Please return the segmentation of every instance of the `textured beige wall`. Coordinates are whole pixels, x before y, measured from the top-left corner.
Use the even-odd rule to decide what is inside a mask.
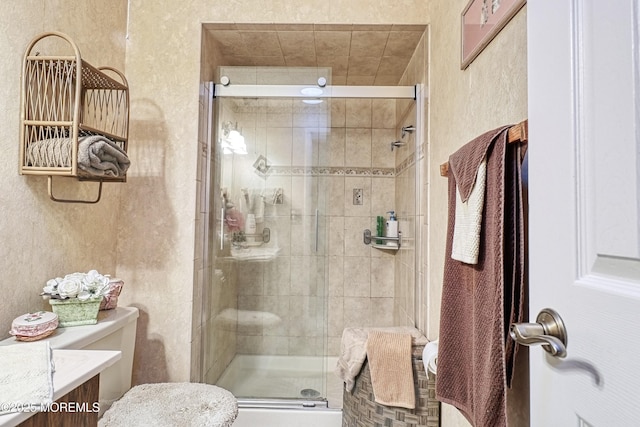
[[[465,71],[460,70],[460,14],[469,0],[435,1],[430,3],[430,34],[431,38],[430,63],[430,159],[428,179],[424,184],[429,193],[428,224],[428,267],[427,297],[429,302],[428,339],[438,338],[440,306],[447,222],[447,180],[439,176],[439,165],[447,160],[449,155],[479,134],[504,124],[515,123],[527,117],[526,5],[509,23]],[[443,427],[469,426],[465,419],[453,408],[443,404]],[[511,410],[520,410],[520,416],[512,425],[522,425],[522,419],[526,417],[526,396],[512,396],[515,400]]]
[[[124,71],[125,47],[126,0],[76,2],[72,0],[35,0],[21,1],[11,0],[3,2],[0,23],[4,36],[0,38],[0,51],[4,55],[0,64],[0,139],[4,148],[0,168],[0,259],[2,307],[0,311],[0,338],[7,338],[12,319],[24,313],[49,308],[39,295],[47,279],[67,273],[95,268],[106,274],[114,274],[116,270],[116,226],[121,217],[119,207],[119,193],[124,184],[105,184],[101,203],[94,205],[62,204],[48,200],[46,177],[18,175],[20,100],[20,79],[23,55],[30,41],[45,31],[60,31],[69,35],[78,46],[84,59],[96,66],[108,65]],[[54,182],[56,197],[95,197],[95,184],[83,184],[71,179],[60,178]],[[132,286],[130,278],[125,276],[125,289]]]

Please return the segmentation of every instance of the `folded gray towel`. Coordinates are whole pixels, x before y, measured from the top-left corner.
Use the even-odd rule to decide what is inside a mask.
[[[124,151],[114,142],[100,135],[79,138],[78,151],[78,167],[84,171],[94,176],[115,177],[124,177],[130,165],[130,161]]]

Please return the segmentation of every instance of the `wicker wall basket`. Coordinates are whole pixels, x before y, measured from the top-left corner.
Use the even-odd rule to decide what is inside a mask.
[[[440,404],[435,397],[435,375],[426,372],[422,360],[422,353],[424,346],[413,346],[412,351],[412,360],[416,398],[416,408],[412,410],[398,407],[391,407],[375,403],[368,362],[366,361],[356,380],[354,388],[352,392],[343,391],[343,427],[438,427],[440,423]]]

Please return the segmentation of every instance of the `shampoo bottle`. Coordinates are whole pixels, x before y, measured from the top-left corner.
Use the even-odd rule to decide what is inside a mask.
[[[394,211],[389,211],[390,216],[389,219],[386,223],[386,237],[398,238],[398,222]],[[392,246],[397,246],[397,242],[392,240],[387,241],[387,245]]]
[[[256,222],[255,215],[253,214],[249,214],[248,213],[247,218],[245,225],[245,234],[255,234],[256,232]]]

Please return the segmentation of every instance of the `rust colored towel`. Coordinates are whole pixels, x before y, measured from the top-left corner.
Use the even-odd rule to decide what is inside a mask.
[[[372,330],[369,334],[367,342],[367,357],[369,365],[372,387],[375,401],[380,404],[411,409],[415,409],[415,391],[411,355],[412,340],[411,335],[391,333]]]
[[[506,389],[510,384],[515,351],[513,342],[508,336],[508,325],[514,321],[522,321],[524,281],[523,209],[520,176],[520,145],[507,143],[507,127],[501,127],[479,136],[452,155],[449,160],[449,216],[441,309],[436,396],[439,400],[457,407],[474,427],[501,427],[507,425]],[[455,217],[456,184],[462,196],[472,189],[478,165],[486,155],[487,167],[485,203],[482,218],[479,264],[471,265],[450,258]]]

